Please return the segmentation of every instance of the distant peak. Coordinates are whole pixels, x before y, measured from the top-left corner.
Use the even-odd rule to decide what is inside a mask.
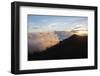
[[[83,36],[78,35],[74,34],[69,38],[82,38],[87,37],[87,35]]]

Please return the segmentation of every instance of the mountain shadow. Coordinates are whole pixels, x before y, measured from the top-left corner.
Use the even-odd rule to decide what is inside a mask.
[[[61,59],[72,59],[87,58],[88,57],[88,53],[87,48],[88,50],[87,43],[88,45],[87,41],[88,43],[87,38],[87,36],[83,36],[73,35],[72,36],[67,39],[66,39],[62,41],[58,44],[50,48],[49,48],[42,52],[36,52],[32,54],[29,54],[28,52],[28,58],[29,62],[31,60],[46,60]]]

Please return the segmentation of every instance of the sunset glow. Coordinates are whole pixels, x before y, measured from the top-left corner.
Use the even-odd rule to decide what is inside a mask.
[[[83,25],[79,25],[77,26],[74,28],[73,28],[71,32],[74,34],[81,36],[87,36],[88,33],[87,28],[87,27]]]
[[[75,32],[74,34],[81,36],[83,36],[87,35],[87,31],[80,31],[82,30]]]

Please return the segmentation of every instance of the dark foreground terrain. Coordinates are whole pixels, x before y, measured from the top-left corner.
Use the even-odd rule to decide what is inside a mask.
[[[31,60],[46,60],[61,59],[74,59],[85,58],[89,57],[86,55],[88,55],[87,48],[87,36],[82,36],[72,35],[72,36],[67,39],[66,39],[62,41],[58,44],[50,48],[49,48],[46,50],[42,52],[36,52],[32,54],[29,54],[28,52],[28,58],[29,62]]]

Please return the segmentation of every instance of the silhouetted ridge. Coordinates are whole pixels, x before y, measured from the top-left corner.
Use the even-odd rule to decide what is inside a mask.
[[[68,38],[71,39],[84,39],[88,37],[86,36],[79,36],[75,34],[70,37]]]
[[[87,36],[83,36],[73,35],[72,36],[67,39],[66,39],[62,41],[58,44],[50,48],[49,48],[46,50],[42,52],[38,52],[28,56],[28,60],[44,60],[59,59],[72,59],[83,58],[87,58],[88,57],[87,54],[88,56],[87,49]]]

